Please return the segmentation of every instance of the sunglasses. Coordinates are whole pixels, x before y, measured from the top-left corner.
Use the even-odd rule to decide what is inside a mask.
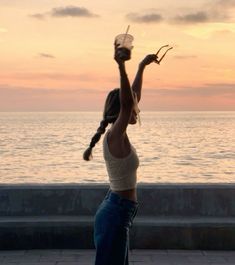
[[[169,50],[173,49],[173,47],[170,47],[168,46],[170,45],[165,45],[161,47],[160,48],[157,52],[156,54],[157,58],[158,58],[158,55],[159,53],[163,48],[169,47],[166,51],[165,52],[161,57],[159,60],[157,59],[154,61],[158,64],[160,64],[160,63],[165,56]]]

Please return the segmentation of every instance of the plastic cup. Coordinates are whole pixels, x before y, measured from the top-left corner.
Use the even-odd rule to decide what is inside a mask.
[[[130,50],[133,48],[132,43],[134,39],[134,37],[132,35],[128,34],[120,34],[115,37],[115,42],[118,46],[119,44],[118,48],[126,48]]]
[[[124,60],[129,60],[131,55],[131,51],[133,47],[132,43],[134,39],[134,37],[132,35],[128,34],[120,34],[115,37],[115,42],[118,48],[119,57]]]

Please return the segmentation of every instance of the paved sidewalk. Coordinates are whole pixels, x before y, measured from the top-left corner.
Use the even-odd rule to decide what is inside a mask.
[[[203,265],[235,265],[235,251],[207,251],[195,250],[196,251],[187,250],[130,250],[129,260],[130,259],[129,265]],[[87,249],[83,250],[33,250],[11,251],[0,251],[0,264],[3,265],[94,265],[95,254],[95,250],[91,249]]]

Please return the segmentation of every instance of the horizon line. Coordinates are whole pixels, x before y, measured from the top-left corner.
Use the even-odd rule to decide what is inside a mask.
[[[0,110],[0,113],[13,112],[97,112],[101,113],[104,111],[96,110]],[[201,109],[203,110],[144,110],[140,111],[143,113],[144,112],[235,112],[235,108],[234,110],[205,110]]]

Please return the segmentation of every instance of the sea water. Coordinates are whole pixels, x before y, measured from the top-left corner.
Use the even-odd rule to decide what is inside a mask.
[[[102,137],[93,150],[93,160],[88,162],[83,160],[83,153],[90,143],[91,138],[95,133],[102,118],[102,113],[98,112],[0,112],[0,183],[86,183],[109,182],[103,158],[102,145]],[[138,183],[231,183],[235,182],[235,112],[141,112],[141,127],[137,124],[128,126],[127,132],[131,143],[136,148],[140,163],[138,170]]]

